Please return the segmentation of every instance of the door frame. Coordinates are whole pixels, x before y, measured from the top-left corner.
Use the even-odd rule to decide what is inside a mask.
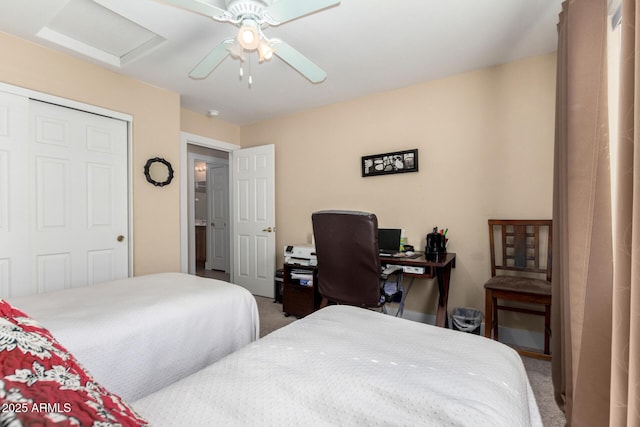
[[[133,135],[132,130],[133,116],[128,114],[56,96],[29,89],[0,82],[0,91],[29,98],[35,100],[49,103],[86,112],[124,121],[127,123],[127,189],[128,193],[127,202],[127,217],[129,238],[128,241],[128,277],[132,277],[134,264],[133,255],[134,242],[133,221],[133,157]]]
[[[181,272],[185,273],[189,273],[189,255],[191,248],[189,244],[189,235],[190,231],[189,226],[190,221],[188,207],[188,199],[189,195],[188,182],[189,177],[188,172],[188,144],[190,144],[229,153],[229,162],[231,162],[232,152],[242,148],[238,145],[186,132],[180,132],[180,166],[179,170],[180,188],[180,242],[181,264]],[[233,245],[230,241],[229,256],[229,269],[230,277],[233,277]],[[232,223],[229,230],[230,235],[233,235]],[[230,193],[230,206],[233,203],[231,191]],[[194,222],[193,217],[190,222]],[[190,240],[195,243],[193,238]]]
[[[189,173],[187,176],[187,236],[188,240],[195,243],[188,246],[188,270],[189,274],[195,274],[196,270],[195,237],[195,210],[189,211],[189,207],[194,206],[195,200],[195,185],[194,174]],[[207,175],[209,165],[223,165],[227,167],[228,172],[229,160],[217,157],[209,156],[187,151],[187,171],[193,171],[195,166],[195,161],[204,161],[207,166]],[[211,252],[210,225],[210,218],[207,218],[207,260],[204,267],[209,270]],[[228,242],[227,251],[230,252],[230,228],[228,228],[226,233]],[[209,205],[212,190],[207,184],[207,193],[208,203]],[[227,199],[230,200],[230,180],[228,175],[227,194]],[[229,274],[229,256],[227,256],[227,264],[225,268],[225,273]],[[209,206],[206,207],[209,215]],[[226,222],[230,223],[229,217]]]

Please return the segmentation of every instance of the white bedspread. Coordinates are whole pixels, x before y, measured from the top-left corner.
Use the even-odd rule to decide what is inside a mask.
[[[329,306],[270,334],[195,374],[162,390],[133,403],[133,407],[155,427],[195,426],[334,425],[475,426],[542,426],[540,415],[521,359],[514,350],[497,342],[478,336],[440,328],[347,306]]]
[[[204,367],[255,340],[259,337],[259,320],[256,300],[246,289],[226,282],[179,273],[162,273],[103,283],[88,287],[71,289],[26,297],[12,298],[9,302],[45,326],[93,375],[98,382],[127,401],[133,401],[149,394]]]

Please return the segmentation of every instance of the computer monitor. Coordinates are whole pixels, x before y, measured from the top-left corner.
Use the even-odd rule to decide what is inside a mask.
[[[379,250],[380,254],[384,254],[391,255],[398,253],[400,249],[401,233],[401,229],[396,229],[378,228],[378,242]]]

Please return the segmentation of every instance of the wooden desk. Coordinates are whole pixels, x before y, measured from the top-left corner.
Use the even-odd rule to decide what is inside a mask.
[[[435,326],[448,327],[447,303],[450,283],[451,269],[455,267],[456,253],[448,253],[440,255],[437,259],[426,259],[422,252],[418,258],[391,257],[380,257],[380,265],[398,265],[424,268],[424,273],[413,273],[405,272],[402,276],[412,278],[405,290],[404,300],[409,292],[415,278],[430,279],[435,277],[437,279],[439,295]],[[291,264],[285,264],[283,282],[283,312],[287,315],[305,316],[318,309],[320,302],[320,297],[317,286],[317,267]],[[294,268],[306,269],[312,271],[314,275],[314,285],[310,287],[301,286],[291,279],[291,271]]]
[[[451,269],[455,267],[456,253],[447,253],[440,255],[434,259],[426,259],[422,252],[419,258],[390,257],[380,257],[381,264],[409,266],[424,268],[424,273],[420,274],[416,273],[409,273],[405,272],[403,276],[412,278],[412,280],[406,290],[407,295],[411,287],[414,278],[422,278],[427,279],[437,277],[439,295],[436,319],[436,326],[444,327],[448,327],[447,303],[450,283]]]

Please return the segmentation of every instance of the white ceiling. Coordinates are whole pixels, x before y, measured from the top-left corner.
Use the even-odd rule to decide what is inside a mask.
[[[237,34],[237,27],[153,0],[3,0],[0,4],[0,30],[85,59],[125,75],[180,93],[182,106],[204,114],[211,109],[218,110],[220,119],[241,125],[253,123],[270,118],[490,66],[555,51],[557,40],[556,25],[563,0],[344,0],[337,6],[264,30],[266,36],[284,40],[326,71],[329,77],[321,84],[313,84],[276,57],[260,65],[254,53],[251,66],[253,85],[248,87],[247,78],[239,79],[239,62],[229,57],[205,80],[189,80],[188,73],[219,41]],[[205,0],[224,9],[224,0]]]

